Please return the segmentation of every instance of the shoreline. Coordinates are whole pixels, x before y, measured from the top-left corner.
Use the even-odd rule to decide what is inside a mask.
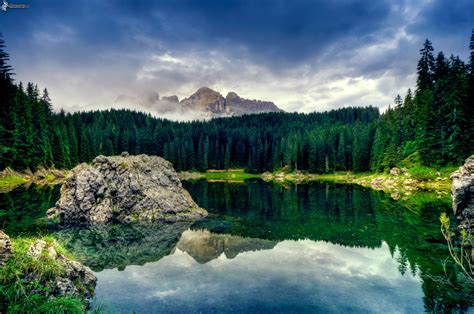
[[[287,172],[280,170],[272,173],[268,172],[256,174],[247,173],[242,169],[210,170],[206,172],[184,171],[178,173],[179,178],[184,181],[204,179],[213,182],[243,183],[248,179],[261,179],[267,182],[302,184],[306,182],[323,181],[345,184],[355,184],[371,188],[377,190],[382,190],[390,194],[397,193],[408,195],[416,191],[432,191],[442,193],[449,193],[452,184],[449,176],[454,168],[440,172],[434,169],[430,169],[431,173],[423,178],[411,173],[411,169],[397,168],[393,168],[389,173],[365,172],[364,173],[342,172],[337,172],[329,174],[317,174],[299,171]],[[27,186],[31,184],[46,185],[52,185],[61,184],[69,172],[69,170],[48,169],[40,169],[34,173],[30,172],[19,172],[8,168],[0,172],[0,193],[5,193],[10,191],[19,186]]]
[[[297,171],[293,172],[276,171],[272,173],[268,172],[260,174],[249,174],[242,171],[239,172],[235,170],[229,171],[222,170],[218,171],[198,172],[180,172],[179,176],[181,180],[200,180],[204,179],[208,181],[215,182],[242,183],[247,179],[254,178],[259,178],[267,182],[274,182],[278,184],[284,184],[288,183],[297,184],[319,181],[323,181],[344,184],[355,184],[386,192],[391,195],[393,199],[398,199],[406,195],[410,195],[415,192],[427,191],[434,192],[440,195],[445,195],[450,194],[452,184],[450,175],[454,169],[448,168],[441,172],[434,169],[430,169],[431,173],[420,178],[420,175],[410,173],[411,169],[393,168],[389,173],[382,173],[368,172],[362,173],[342,172],[338,172],[331,174],[315,174]]]
[[[68,174],[70,170],[48,169],[38,169],[34,174],[30,171],[20,172],[14,170],[10,168],[7,168],[0,172],[0,193],[6,193],[20,186],[28,186],[32,184],[45,185],[54,185],[62,183]]]

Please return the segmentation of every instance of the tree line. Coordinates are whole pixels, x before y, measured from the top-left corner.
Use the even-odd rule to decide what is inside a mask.
[[[376,107],[350,107],[319,113],[270,113],[215,119],[208,121],[175,122],[154,117],[149,114],[128,110],[110,110],[69,113],[53,111],[47,89],[40,92],[36,85],[29,83],[25,86],[15,83],[4,41],[0,37],[0,169],[10,167],[19,170],[34,170],[40,167],[70,168],[82,162],[89,162],[97,155],[115,155],[127,150],[131,154],[143,153],[162,156],[172,162],[177,170],[198,170],[236,168],[244,168],[249,172],[273,171],[285,167],[289,170],[305,170],[317,173],[328,173],[336,171],[357,171],[382,170],[396,165],[408,158],[428,166],[439,166],[458,163],[474,151],[474,120],[472,116],[474,93],[474,31],[470,42],[471,55],[466,65],[459,57],[446,58],[442,52],[434,57],[431,42],[425,41],[418,65],[417,87],[414,93],[410,89],[404,99],[397,95],[394,106],[381,115]]]
[[[417,67],[417,84],[415,92],[409,90],[403,99],[399,94],[395,99],[394,106],[389,108],[381,117],[375,135],[371,161],[371,169],[378,170],[394,166],[409,157],[414,162],[429,166],[441,166],[449,164],[458,164],[474,152],[474,29],[470,41],[470,57],[467,64],[457,56],[446,57],[441,50],[435,57],[433,45],[427,38],[420,52],[420,57]]]

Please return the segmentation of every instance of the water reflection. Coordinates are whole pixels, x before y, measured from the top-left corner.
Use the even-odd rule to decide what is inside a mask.
[[[185,231],[174,253],[156,262],[139,267],[131,266],[124,271],[106,270],[98,274],[98,298],[110,306],[110,311],[123,313],[140,312],[278,312],[284,311],[297,312],[423,312],[423,293],[418,275],[409,273],[403,275],[399,272],[397,263],[392,257],[386,242],[376,249],[364,248],[352,248],[321,241],[303,240],[288,240],[277,243],[224,235],[213,234],[207,231]],[[230,254],[226,254],[226,248],[238,248]]]
[[[42,232],[46,232],[47,228],[45,216],[47,209],[53,207],[59,197],[59,186],[40,186],[32,184],[28,186],[20,186],[7,193],[0,193],[0,228],[11,236],[28,233],[27,234]]]
[[[246,238],[224,234],[216,234],[212,233],[207,230],[187,230],[182,234],[177,246],[178,249],[185,252],[192,257],[197,262],[202,264],[206,263],[223,255],[228,259],[232,259],[241,253],[249,251],[268,250],[274,248],[277,242],[273,241],[251,238]]]
[[[450,199],[427,193],[418,193],[408,199],[396,202],[384,193],[350,185],[314,184],[284,187],[258,181],[249,181],[244,184],[213,183],[200,181],[183,183],[198,204],[209,211],[210,217],[195,223],[111,225],[84,229],[47,229],[44,212],[58,199],[58,188],[22,187],[0,195],[0,221],[4,229],[13,236],[23,233],[51,232],[75,256],[95,271],[99,279],[97,290],[99,301],[114,311],[136,312],[231,311],[339,311],[388,311],[403,312],[467,310],[474,300],[473,290],[459,280],[459,271],[450,261],[446,244],[440,232],[438,217],[441,212],[450,210]]]
[[[61,229],[53,234],[65,247],[70,252],[80,261],[89,267],[94,271],[100,271],[104,269],[118,268],[119,270],[123,270],[130,265],[142,265],[148,262],[154,262],[171,253],[174,249],[184,231],[189,228],[190,223],[186,222],[180,222],[172,224],[152,224],[138,223],[123,225],[119,224],[92,226],[88,228],[73,228]]]

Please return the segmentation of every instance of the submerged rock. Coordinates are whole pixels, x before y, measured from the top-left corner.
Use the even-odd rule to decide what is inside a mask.
[[[464,165],[451,175],[452,183],[452,187],[453,209],[455,214],[462,220],[460,226],[462,228],[470,230],[474,233],[474,155],[466,159],[466,160]]]
[[[90,165],[82,164],[75,167],[67,178],[61,189],[61,196],[55,207],[48,211],[49,216],[57,215],[61,223],[70,225],[79,224],[107,223],[115,220],[123,222],[138,221],[162,221],[171,222],[198,219],[207,215],[206,211],[198,207],[189,194],[183,187],[171,163],[160,157],[143,155],[131,156],[123,152],[121,156],[97,156]]]
[[[12,253],[11,241],[8,235],[7,235],[2,231],[0,229],[0,266],[2,266],[10,257]]]

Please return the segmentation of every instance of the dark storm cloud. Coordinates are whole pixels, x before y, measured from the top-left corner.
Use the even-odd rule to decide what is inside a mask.
[[[186,96],[201,85],[209,85],[222,91],[235,90],[250,98],[262,98],[273,101],[284,108],[304,110],[326,109],[348,105],[374,105],[385,106],[398,93],[413,85],[418,52],[425,37],[430,37],[436,49],[441,49],[448,55],[452,53],[466,57],[468,37],[474,24],[474,0],[367,1],[363,0],[219,0],[166,0],[162,1],[88,0],[79,1],[39,0],[17,0],[31,5],[31,9],[0,12],[0,26],[20,80],[31,80],[49,88],[56,105],[73,110],[78,103],[87,108],[98,103],[108,106],[121,94],[137,98],[150,92]],[[338,90],[329,94],[323,90]]]
[[[469,34],[474,25],[474,1],[470,0],[458,0],[454,1],[434,1],[421,12],[419,17],[415,23],[410,27],[410,31],[423,34],[427,37],[450,36]],[[459,32],[460,30],[464,30],[464,32]]]
[[[390,11],[389,5],[383,1],[288,1],[276,0],[256,1],[250,0],[198,1],[180,0],[158,1],[47,1],[32,0],[30,12],[9,12],[2,17],[2,23],[7,29],[7,33],[17,37],[21,33],[29,39],[36,30],[44,30],[55,34],[57,25],[66,25],[74,30],[75,40],[74,49],[67,45],[62,48],[68,57],[71,53],[84,53],[90,48],[97,50],[117,49],[140,50],[139,43],[134,36],[138,34],[157,39],[169,48],[182,48],[195,45],[218,48],[231,52],[237,47],[245,47],[248,51],[248,56],[262,60],[278,62],[300,62],[318,52],[329,44],[352,36],[361,37],[380,27]],[[370,36],[366,36],[365,41],[371,41]]]

